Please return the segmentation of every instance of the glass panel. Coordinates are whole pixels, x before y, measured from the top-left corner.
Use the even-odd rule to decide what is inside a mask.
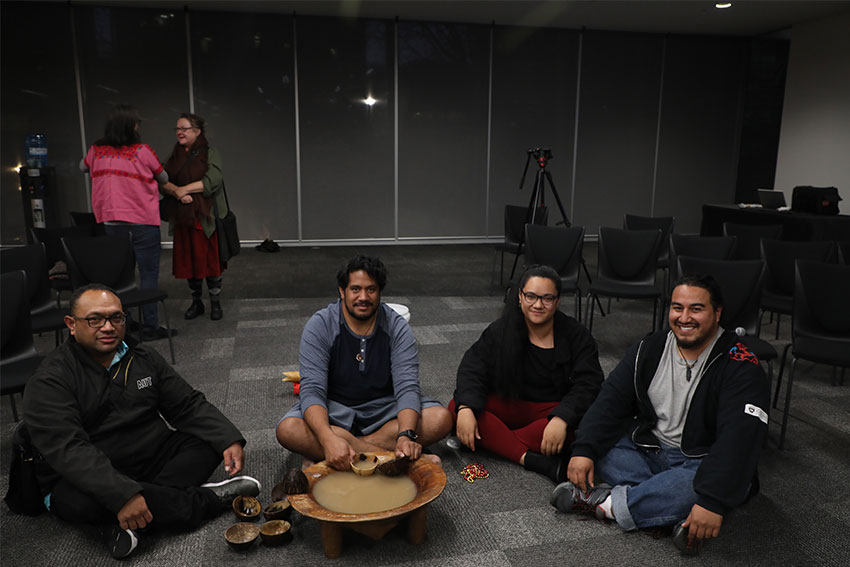
[[[490,32],[488,27],[457,24],[399,22],[399,236],[481,236],[485,233],[486,195],[485,179],[487,143],[489,55]]]
[[[588,234],[597,234],[599,226],[622,227],[624,213],[650,215],[655,152],[663,38],[656,35],[595,32],[586,32],[584,36],[580,101],[575,197],[575,223],[586,226]]]
[[[655,215],[676,215],[676,231],[694,233],[700,231],[701,203],[733,203],[737,176],[738,124],[745,56],[744,41],[739,39],[699,37],[669,37],[667,43],[655,207]]]
[[[195,111],[206,120],[208,141],[221,152],[229,202],[239,220],[239,234],[243,240],[285,239],[294,240],[298,238],[295,147],[293,34],[292,17],[270,14],[191,12],[190,17],[192,44]],[[177,113],[171,119],[170,127],[172,131],[177,118]]]
[[[43,133],[47,136],[49,166],[56,168],[56,183],[45,203],[48,226],[67,226],[71,224],[69,210],[89,211],[83,174],[78,170],[78,162],[82,158],[69,12],[67,5],[45,3],[38,6],[38,34],[34,34],[30,23],[33,18],[33,4],[2,2],[3,31],[2,36],[2,134],[0,140],[2,167],[2,199],[0,203],[3,244],[17,244],[26,242],[22,199],[16,167],[26,163],[26,135],[33,133]]]
[[[504,208],[506,204],[528,206],[538,169],[532,161],[529,165],[522,192],[518,190],[528,150],[534,148],[551,148],[553,157],[547,167],[567,214],[571,216],[573,142],[574,138],[578,32],[563,30],[497,26],[495,30],[494,51],[490,194],[488,235],[502,235],[504,230]],[[547,179],[544,194],[551,224],[563,220]]]
[[[375,20],[340,20],[321,18],[297,17],[302,181],[303,239],[391,238],[394,234],[393,127],[394,104],[393,79],[393,31],[391,22]]]
[[[173,131],[176,115],[188,109],[189,103],[184,12],[180,10],[81,6],[74,9],[79,47],[87,144],[102,136],[107,113],[112,106],[123,103],[135,105],[139,110],[143,121],[140,129],[141,139],[156,151],[161,161],[166,161],[174,141]]]

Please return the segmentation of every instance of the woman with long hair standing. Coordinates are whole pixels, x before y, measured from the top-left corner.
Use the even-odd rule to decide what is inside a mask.
[[[97,222],[104,224],[106,234],[115,236],[130,235],[139,271],[141,289],[157,289],[158,283],[161,238],[160,234],[159,187],[168,182],[168,177],[155,153],[148,145],[141,142],[139,131],[141,120],[138,111],[131,105],[117,105],[109,112],[103,137],[94,142],[80,165],[81,169],[90,173],[92,184],[92,206]],[[168,330],[158,324],[157,304],[142,306],[142,340],[154,340],[168,337]],[[172,328],[171,335],[177,334]]]
[[[197,115],[183,112],[178,119],[175,130],[177,141],[165,167],[171,181],[163,190],[178,201],[168,214],[173,236],[173,274],[177,279],[187,279],[193,301],[184,314],[185,319],[194,319],[205,312],[204,304],[201,300],[204,280],[206,280],[210,302],[210,318],[217,321],[223,317],[220,300],[222,273],[227,264],[219,260],[219,243],[214,216],[217,209],[219,217],[223,218],[228,210],[223,189],[224,185],[220,155],[215,149],[210,147],[205,136],[205,120]]]

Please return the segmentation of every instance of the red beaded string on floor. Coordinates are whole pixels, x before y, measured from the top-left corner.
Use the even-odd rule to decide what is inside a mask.
[[[483,479],[489,477],[489,472],[479,463],[472,463],[465,466],[460,473],[468,483],[473,483],[475,479]]]

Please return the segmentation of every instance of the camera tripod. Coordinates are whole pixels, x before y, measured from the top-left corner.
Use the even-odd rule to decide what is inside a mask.
[[[539,207],[545,206],[545,190],[547,181],[558,206],[562,219],[555,225],[563,225],[568,228],[571,224],[567,217],[565,210],[552,178],[551,174],[547,168],[548,162],[553,157],[550,148],[538,148],[527,149],[527,158],[519,186],[519,190],[522,190],[530,163],[533,156],[538,166],[534,184],[526,213],[525,224],[534,223]],[[520,254],[516,254],[510,276],[510,281],[514,278]],[[593,283],[583,256],[581,264],[589,283]],[[518,250],[522,250],[525,243],[525,233],[523,229],[518,242]],[[597,297],[597,305],[604,317],[604,311]]]

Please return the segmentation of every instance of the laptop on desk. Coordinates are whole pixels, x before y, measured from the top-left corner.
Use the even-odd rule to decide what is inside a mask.
[[[769,209],[776,210],[782,207],[786,207],[785,197],[783,192],[769,189],[758,189],[758,195],[759,201],[765,209]]]

